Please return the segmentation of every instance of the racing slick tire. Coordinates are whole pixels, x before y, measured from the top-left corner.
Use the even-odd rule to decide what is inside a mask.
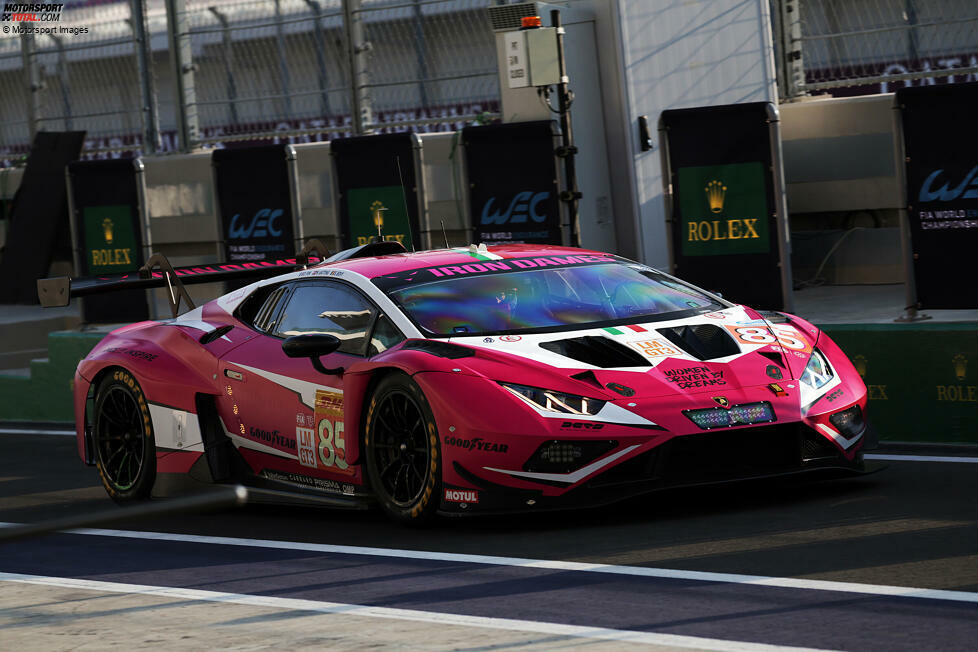
[[[379,382],[370,400],[364,427],[367,474],[374,495],[386,513],[396,521],[407,524],[420,524],[430,520],[438,509],[442,461],[438,432],[430,406],[420,388],[404,373],[398,372],[387,376]]]
[[[100,382],[95,397],[95,413],[93,421],[93,440],[96,464],[101,481],[109,496],[118,503],[125,503],[149,498],[156,477],[156,454],[152,423],[147,401],[137,381],[127,370],[113,369]]]

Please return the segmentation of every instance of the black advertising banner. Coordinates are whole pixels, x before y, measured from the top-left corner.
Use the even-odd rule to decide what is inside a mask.
[[[903,88],[897,91],[897,103],[901,107],[906,158],[907,202],[913,257],[914,275],[919,307],[934,309],[978,309],[978,264],[975,256],[978,251],[978,123],[976,111],[978,104],[978,83]]]
[[[136,170],[133,159],[77,161],[68,165],[71,182],[74,228],[80,268],[78,276],[94,276],[136,271],[143,264],[142,243]],[[146,293],[142,290],[131,290],[108,296],[86,297],[83,301],[83,320],[89,323],[114,323],[147,320],[149,315]]]
[[[789,301],[784,295],[779,253],[775,185],[772,175],[771,123],[772,107],[769,103],[742,104],[663,111],[661,121],[668,147],[668,167],[672,185],[671,246],[675,273],[683,279],[709,290],[719,291],[729,300],[764,309],[785,309]]]
[[[415,169],[415,136],[410,133],[395,133],[332,140],[330,144],[330,151],[334,159],[340,202],[340,225],[344,246],[351,247],[367,244],[371,237],[381,234],[384,240],[399,242],[409,249],[418,247],[420,243],[417,188],[417,173]]]
[[[294,235],[291,193],[286,144],[233,149],[217,149],[212,154],[212,163],[215,173],[216,192],[220,210],[221,236],[224,243],[224,257],[226,262],[254,262],[271,261],[292,256],[296,250]]]
[[[77,159],[84,141],[85,131],[73,132],[39,132],[34,139],[22,180],[11,206],[4,250],[0,265],[0,304],[37,304],[36,280],[47,276],[54,257],[68,259],[71,255],[71,248],[65,177],[65,167],[69,162]]]
[[[558,173],[555,158],[554,123],[550,121],[497,124],[464,128],[462,133],[470,184],[470,206],[474,230],[473,239],[475,243],[519,243],[562,244],[558,190]]]

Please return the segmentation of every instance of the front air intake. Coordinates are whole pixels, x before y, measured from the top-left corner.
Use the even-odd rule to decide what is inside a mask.
[[[737,344],[726,330],[714,324],[708,324],[687,325],[668,328],[660,328],[656,331],[681,349],[700,360],[709,360],[739,354],[740,350]]]
[[[636,351],[611,339],[601,336],[585,336],[540,343],[540,347],[546,350],[582,363],[602,368],[633,367],[650,367],[651,363]]]

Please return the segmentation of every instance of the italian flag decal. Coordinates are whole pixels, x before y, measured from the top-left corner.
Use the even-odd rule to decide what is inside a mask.
[[[471,256],[477,260],[482,261],[491,261],[503,259],[503,256],[489,252],[485,247],[473,248],[475,247],[458,247],[451,250],[454,252]]]
[[[629,334],[629,331],[641,333],[643,332],[647,332],[647,329],[641,326],[635,325],[626,325],[628,326],[614,327],[607,327],[602,329],[613,335],[622,335]]]

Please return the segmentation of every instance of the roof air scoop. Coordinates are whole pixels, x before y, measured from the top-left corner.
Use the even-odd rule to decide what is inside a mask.
[[[741,349],[726,330],[714,324],[706,324],[686,325],[668,328],[658,328],[657,332],[687,353],[700,360],[709,360],[739,354]]]

